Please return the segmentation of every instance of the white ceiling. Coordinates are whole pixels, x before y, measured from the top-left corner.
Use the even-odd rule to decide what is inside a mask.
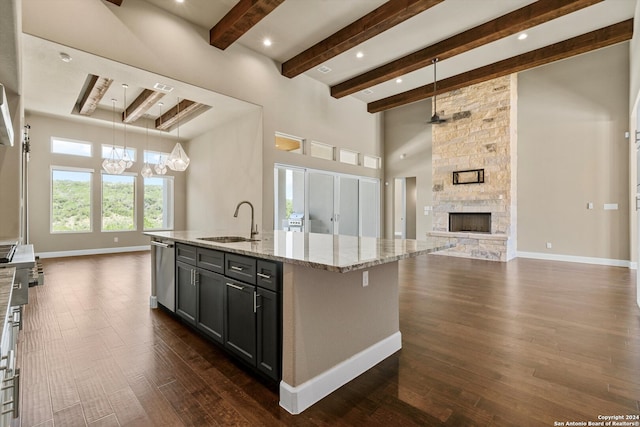
[[[111,98],[117,99],[118,112],[122,111],[124,92],[120,84],[128,83],[127,98],[129,104],[145,88],[151,88],[157,82],[175,86],[175,90],[164,97],[163,112],[174,106],[178,98],[189,99],[212,106],[211,110],[180,126],[180,137],[190,139],[211,128],[213,124],[227,120],[256,106],[180,82],[65,47],[28,35],[23,36],[23,80],[25,109],[53,115],[60,115],[81,120],[95,120],[107,125],[111,123]],[[323,64],[333,70],[325,75],[315,67],[304,74],[329,86],[339,83],[366,71],[534,2],[534,0],[447,0]],[[383,4],[387,0],[285,0],[282,4],[240,38],[237,42],[278,62],[287,60]],[[606,0],[595,5],[530,29],[526,40],[520,41],[513,35],[438,63],[438,79],[448,77],[619,22],[633,17],[636,0]],[[145,0],[206,30],[212,28],[239,0],[184,0],[184,4],[172,0]],[[88,73],[113,78],[114,82],[102,101],[98,112],[90,119],[70,115]],[[370,102],[433,82],[433,68],[428,67],[402,76],[402,84],[392,80],[373,87],[371,95],[361,92],[351,95],[364,102]],[[73,56],[73,62],[63,63],[57,55],[63,50]],[[261,42],[267,36],[274,44],[267,48]],[[148,112],[155,117],[159,114],[158,106]],[[355,55],[359,50],[365,55],[359,60]],[[146,126],[141,119],[136,124],[138,128]],[[144,0],[123,0],[123,9],[127,2]]]

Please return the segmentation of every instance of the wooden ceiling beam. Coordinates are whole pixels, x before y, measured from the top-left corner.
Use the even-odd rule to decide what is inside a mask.
[[[301,53],[283,63],[281,71],[282,75],[292,78],[344,52],[426,10],[442,2],[444,0],[391,0],[376,9],[350,24]]]
[[[210,108],[209,106],[189,100],[185,99],[178,104],[156,119],[155,126],[157,130],[161,130],[168,131],[174,125],[178,123],[183,124],[196,117],[196,116]]]
[[[531,4],[427,47],[347,80],[331,87],[331,96],[339,98],[349,95],[430,65],[434,57],[443,60],[509,36],[597,3],[604,0],[540,0]]]
[[[240,0],[210,31],[210,44],[222,50],[224,50],[249,30],[278,6],[285,0]]]
[[[113,81],[113,79],[97,76],[89,73],[78,99],[77,105],[76,105],[78,113],[82,115],[88,116],[92,115],[109,88]]]
[[[625,21],[529,52],[438,81],[436,95],[489,80],[536,67],[629,40],[633,37],[633,19]],[[405,92],[366,104],[369,113],[379,112],[432,97],[434,93],[434,84],[432,83]]]
[[[116,5],[119,6],[121,6],[123,1],[124,0],[106,0],[106,1]]]
[[[128,106],[122,116],[122,121],[125,123],[133,123],[141,117],[163,97],[165,93],[148,89],[144,89],[142,93]]]

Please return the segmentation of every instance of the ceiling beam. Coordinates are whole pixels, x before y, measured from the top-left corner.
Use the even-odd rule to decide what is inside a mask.
[[[442,2],[444,0],[390,0],[381,6],[306,50],[283,63],[281,72],[284,76],[292,78],[344,52],[426,10]]]
[[[124,0],[106,0],[106,1],[116,5],[118,6],[122,6],[121,5],[123,1]]]
[[[122,121],[129,124],[134,122],[144,115],[147,111],[157,103],[157,101],[163,97],[165,93],[148,89],[144,89],[140,95],[126,108],[122,115]]]
[[[435,94],[439,94],[529,69],[629,40],[633,37],[633,19],[625,21],[529,52],[450,77],[437,82],[437,90]],[[432,97],[434,93],[434,83],[411,90],[376,101],[367,104],[367,110],[371,113],[379,112]]]
[[[210,44],[222,50],[226,49],[229,46],[282,3],[285,0],[240,0],[210,31]]]
[[[113,79],[97,76],[89,73],[78,99],[77,106],[77,110],[79,114],[87,116],[92,115],[109,88],[113,81]]]
[[[179,122],[179,123],[183,124],[210,108],[209,106],[189,100],[185,99],[168,111],[156,119],[155,126],[157,130],[163,130],[168,131],[171,127]]]
[[[339,98],[349,95],[430,65],[434,57],[443,60],[514,34],[600,2],[604,0],[540,0],[536,2],[451,37],[359,75],[331,87],[331,96]]]

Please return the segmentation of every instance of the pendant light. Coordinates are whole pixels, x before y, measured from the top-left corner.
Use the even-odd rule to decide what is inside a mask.
[[[108,155],[102,163],[103,168],[107,173],[112,174],[121,174],[124,170],[121,164],[121,158],[118,154],[115,144],[115,107],[116,99],[112,99],[112,133],[113,137],[112,146],[110,151]]]
[[[175,171],[185,171],[189,165],[190,160],[179,141],[180,113],[180,100],[178,97],[177,110],[177,142],[175,146],[167,160],[167,166],[171,169]]]
[[[127,84],[121,84],[124,90],[123,105],[123,114],[122,118],[123,122],[124,146],[121,160],[120,161],[124,171],[124,169],[132,168],[133,162],[130,156],[127,149],[127,139],[126,126],[127,126],[126,117],[127,111],[126,93],[128,86]]]
[[[157,175],[164,175],[167,173],[166,160],[163,160],[162,155],[160,155],[158,162],[154,167],[154,170]],[[164,103],[160,102],[158,103],[160,110],[160,126],[162,123],[162,108],[163,104]]]
[[[437,108],[437,101],[436,97],[437,93],[437,82],[436,69],[436,65],[438,61],[438,58],[434,58],[432,61],[433,65],[434,75],[434,81],[433,104],[433,114],[431,118],[428,123],[433,124],[440,124],[446,122],[447,120],[442,118],[438,115]]]
[[[145,178],[149,178],[153,175],[153,171],[148,162],[144,152],[143,153],[144,164],[143,166],[140,173]],[[148,119],[145,118],[146,129],[145,136],[145,146],[146,150],[144,151],[148,151]]]

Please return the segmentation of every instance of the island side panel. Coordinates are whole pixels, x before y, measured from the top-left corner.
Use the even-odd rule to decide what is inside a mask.
[[[391,262],[366,269],[345,273],[339,273],[284,263],[283,286],[283,381],[291,386],[296,387],[334,367],[342,362],[399,332],[398,271],[398,262]],[[362,287],[363,271],[368,271],[368,286]]]

